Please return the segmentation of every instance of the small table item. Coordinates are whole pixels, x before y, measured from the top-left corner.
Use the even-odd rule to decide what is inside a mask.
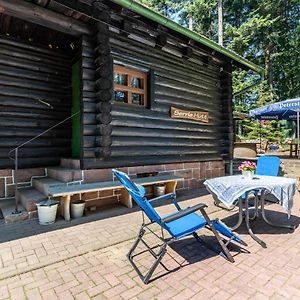
[[[291,213],[291,209],[293,205],[293,199],[294,195],[297,190],[297,180],[283,177],[267,176],[260,176],[256,175],[253,179],[247,179],[240,175],[233,176],[227,176],[210,179],[205,181],[204,184],[208,190],[217,197],[219,201],[229,208],[233,204],[238,200],[239,210],[239,219],[236,225],[231,229],[237,229],[241,224],[243,219],[243,215],[245,216],[246,226],[251,237],[264,247],[266,247],[265,243],[253,234],[250,226],[250,222],[248,202],[248,196],[250,191],[256,191],[255,204],[255,214],[253,219],[257,217],[258,213],[258,191],[262,192],[260,198],[261,204],[261,213],[265,222],[272,226],[288,228],[294,229],[294,226],[286,225],[279,225],[271,223],[265,216],[264,203],[265,195],[269,193],[273,194],[277,198],[279,202],[287,212],[289,218]],[[246,193],[245,202],[245,211],[243,211],[243,197]]]

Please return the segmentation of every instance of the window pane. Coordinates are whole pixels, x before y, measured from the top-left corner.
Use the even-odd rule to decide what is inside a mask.
[[[141,105],[145,104],[143,102],[143,95],[134,93],[132,95],[132,103],[137,105]]]
[[[127,86],[127,75],[123,74],[114,73],[114,83]]]
[[[143,87],[143,80],[141,78],[133,77],[131,79],[131,87],[142,89]]]
[[[114,92],[115,96],[115,101],[118,102],[126,103],[128,102],[127,99],[127,92],[121,91],[116,91]]]

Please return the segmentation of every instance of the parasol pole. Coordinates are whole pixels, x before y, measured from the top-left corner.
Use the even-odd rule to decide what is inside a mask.
[[[299,109],[297,109],[297,156],[299,159],[299,126],[300,128],[299,123]]]
[[[261,120],[259,120],[259,123],[260,127],[259,125],[260,137],[260,151],[262,154],[262,131]]]

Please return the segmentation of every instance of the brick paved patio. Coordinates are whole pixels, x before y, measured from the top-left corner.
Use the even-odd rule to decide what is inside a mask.
[[[120,207],[115,209],[89,216],[79,221],[67,223],[62,220],[50,227],[40,227],[35,220],[10,225],[0,224],[0,299],[83,299],[249,299],[300,299],[300,229],[292,233],[288,230],[272,228],[258,221],[254,223],[253,229],[268,245],[268,249],[263,249],[245,234],[244,227],[238,231],[249,245],[247,249],[250,253],[237,251],[235,247],[230,249],[235,256],[236,263],[232,264],[204,247],[191,238],[175,243],[163,260],[170,270],[170,273],[159,267],[156,272],[154,281],[147,285],[142,283],[125,258],[141,220],[139,211]],[[233,212],[228,214],[215,208],[209,195],[205,195],[181,203],[186,206],[201,202],[208,203],[211,217],[224,217],[227,224],[234,224]],[[291,222],[299,223],[300,198],[297,193]],[[286,214],[272,211],[271,217],[286,222]],[[151,258],[146,256],[139,258],[139,263],[146,267]],[[171,208],[169,205],[158,208],[164,213],[168,213]],[[212,243],[212,237],[208,231],[205,240]],[[275,204],[269,209],[282,211]],[[155,242],[152,236],[148,235],[149,242]],[[89,222],[81,224],[84,220]]]

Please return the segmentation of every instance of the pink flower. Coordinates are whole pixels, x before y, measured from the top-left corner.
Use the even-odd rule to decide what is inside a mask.
[[[255,162],[245,161],[243,162],[242,162],[240,166],[238,168],[239,171],[249,171],[254,172],[256,169],[256,164]]]

